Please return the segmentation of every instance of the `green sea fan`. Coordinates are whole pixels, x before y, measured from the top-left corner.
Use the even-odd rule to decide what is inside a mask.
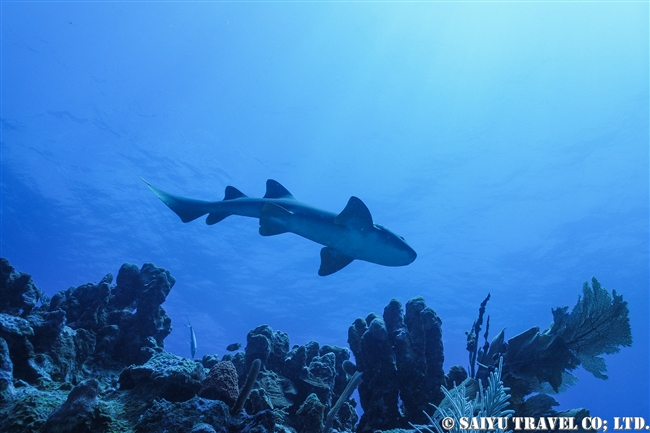
[[[436,410],[432,417],[425,413],[430,423],[429,425],[410,425],[421,433],[483,433],[483,430],[461,429],[458,421],[462,418],[483,417],[493,417],[510,418],[514,414],[514,410],[508,409],[510,395],[508,394],[509,388],[505,387],[501,379],[503,361],[500,357],[498,368],[491,372],[488,378],[488,385],[484,388],[479,380],[478,384],[479,388],[478,395],[473,399],[468,396],[466,391],[468,387],[462,384],[450,390],[444,387],[440,387],[445,396],[439,406],[432,405]],[[454,418],[455,424],[451,430],[445,430],[440,426],[441,419],[448,417]],[[511,429],[506,431],[496,428],[494,433],[510,433]]]

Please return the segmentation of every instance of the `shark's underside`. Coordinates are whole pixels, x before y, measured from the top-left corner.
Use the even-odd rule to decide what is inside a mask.
[[[291,232],[322,245],[319,275],[323,276],[335,273],[356,259],[387,266],[404,266],[414,261],[417,255],[402,237],[377,224],[374,224],[369,210],[359,198],[352,196],[343,211],[337,214],[312,207],[298,200],[277,181],[270,179],[266,181],[266,195],[262,198],[249,197],[230,185],[225,190],[225,198],[221,201],[212,202],[190,199],[170,194],[151,185],[143,180],[156,196],[180,217],[183,222],[189,222],[207,214],[206,224],[212,225],[231,215],[259,218],[259,233],[264,236],[268,236]]]

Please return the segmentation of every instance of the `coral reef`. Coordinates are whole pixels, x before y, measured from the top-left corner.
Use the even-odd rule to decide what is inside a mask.
[[[205,376],[204,370],[201,365],[185,358],[165,352],[161,352],[150,359],[142,365],[133,364],[123,369],[119,377],[119,389],[124,390],[133,390],[137,393],[148,395],[154,395],[165,399],[171,402],[180,402],[189,400],[196,395],[202,386],[202,382]]]
[[[99,382],[95,379],[88,379],[75,386],[68,395],[66,401],[55,409],[48,418],[44,427],[44,432],[48,433],[87,432],[99,432],[107,430],[110,418],[100,411],[98,405],[98,392]]]
[[[175,281],[168,271],[148,263],[139,268],[127,263],[120,268],[115,285],[110,274],[98,282],[70,288],[48,298],[35,285],[29,275],[15,271],[5,259],[0,260],[0,432],[20,432],[205,433],[290,433],[371,432],[415,426],[422,432],[438,431],[437,419],[445,414],[474,413],[528,416],[576,416],[578,420],[590,414],[584,409],[557,413],[555,399],[546,393],[549,388],[559,391],[572,383],[570,371],[581,365],[597,377],[606,379],[606,365],[600,354],[614,352],[632,343],[626,302],[614,291],[611,296],[594,278],[569,314],[567,307],[553,309],[553,324],[542,332],[536,326],[506,341],[503,330],[488,343],[489,316],[484,320],[489,295],[480,306],[479,316],[467,334],[467,348],[470,354],[470,375],[463,367],[453,366],[445,376],[443,369],[442,321],[420,296],[407,301],[405,308],[395,298],[385,308],[382,317],[373,313],[355,320],[348,332],[348,341],[356,363],[351,362],[349,349],[312,342],[290,347],[288,335],[263,324],[248,333],[246,349],[220,357],[206,354],[200,361],[174,355],[164,350],[164,340],[171,330],[171,321],[162,306]],[[359,421],[352,393],[358,387],[363,415]]]
[[[443,368],[442,321],[431,308],[427,307],[422,297],[415,297],[407,302],[404,313],[400,302],[394,298],[385,308],[383,318],[372,313],[364,319],[358,317],[348,331],[348,342],[357,362],[356,368],[363,374],[363,380],[359,386],[361,405],[364,411],[358,428],[358,432],[372,432],[378,429],[393,429],[407,426],[408,422],[421,423],[426,421],[426,411],[430,409],[429,403],[438,404],[443,398],[441,386],[447,384]],[[400,399],[402,403],[402,410],[397,406]]]
[[[171,332],[171,321],[162,306],[175,281],[168,271],[148,263],[141,268],[128,264],[121,266],[114,286],[110,273],[95,285],[91,283],[61,291],[49,299],[35,286],[29,275],[16,272],[5,259],[0,259],[0,400],[0,431],[9,433],[26,431],[39,432],[219,432],[223,433],[292,431],[321,432],[326,413],[338,398],[337,414],[329,421],[340,431],[353,431],[358,419],[349,393],[340,398],[348,383],[342,365],[351,358],[347,349],[312,342],[289,349],[288,335],[263,324],[248,334],[246,351],[227,355],[220,361],[216,355],[206,355],[199,363],[164,351],[164,338]]]
[[[511,389],[513,409],[521,416],[537,416],[542,413],[558,415],[552,408],[554,399],[546,394],[538,394],[525,401],[525,397],[533,393],[558,392],[575,383],[575,377],[569,372],[581,365],[599,379],[607,379],[605,360],[598,355],[616,353],[623,347],[631,345],[632,340],[627,303],[614,289],[611,296],[594,277],[591,286],[585,281],[582,295],[570,314],[567,306],[552,309],[553,323],[542,333],[538,327],[533,327],[511,338],[506,343],[503,329],[491,342],[488,342],[489,316],[487,321],[484,346],[479,349],[476,343],[489,295],[481,304],[478,317],[469,333],[467,349],[470,353],[470,370],[476,373],[472,376],[481,381],[496,367],[496,360],[503,356],[503,382]],[[588,416],[586,409],[576,409],[577,413]],[[474,370],[474,363],[478,364],[478,369]]]
[[[30,275],[20,272],[16,272],[6,259],[0,257],[0,287],[2,287],[0,302],[0,312],[16,316],[29,314],[36,305],[40,299],[45,299],[42,293],[34,284]]]

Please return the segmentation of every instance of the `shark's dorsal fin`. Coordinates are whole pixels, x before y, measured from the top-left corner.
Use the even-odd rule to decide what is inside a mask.
[[[335,223],[341,225],[360,230],[369,230],[373,228],[373,222],[371,214],[367,207],[358,197],[351,196],[346,206],[341,213],[336,216],[334,220]]]
[[[246,195],[236,188],[231,186],[227,186],[225,189],[225,196],[223,200],[230,200],[244,197],[248,197]]]
[[[278,182],[272,179],[268,179],[266,182],[266,192],[263,198],[268,199],[295,199],[295,197],[283,186]]]
[[[331,247],[325,247],[321,249],[321,264],[318,273],[321,276],[325,276],[330,275],[342,269],[354,260],[354,258],[350,257]]]

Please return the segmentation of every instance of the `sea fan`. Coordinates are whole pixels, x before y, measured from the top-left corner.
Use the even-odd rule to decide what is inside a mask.
[[[473,399],[466,395],[467,387],[462,384],[451,390],[441,387],[445,397],[439,406],[432,405],[436,410],[432,417],[425,413],[430,423],[429,425],[410,425],[421,433],[461,433],[459,421],[462,418],[485,417],[492,417],[509,418],[514,414],[513,410],[506,409],[509,404],[509,388],[503,386],[501,378],[503,361],[501,357],[498,368],[488,376],[488,386],[484,388],[479,380],[479,394]],[[455,422],[453,429],[446,430],[441,427],[441,420],[448,417],[453,418]],[[482,433],[484,430],[463,429],[462,433]],[[510,433],[510,430],[506,431],[496,427],[494,433]]]
[[[556,308],[552,310],[554,322],[544,334],[561,336],[584,368],[598,378],[607,379],[605,359],[598,355],[618,353],[620,346],[631,346],[632,340],[627,303],[614,289],[611,296],[607,290],[602,287],[596,278],[592,278],[592,288],[585,282],[583,286],[583,297],[580,298],[570,314],[567,307]]]

